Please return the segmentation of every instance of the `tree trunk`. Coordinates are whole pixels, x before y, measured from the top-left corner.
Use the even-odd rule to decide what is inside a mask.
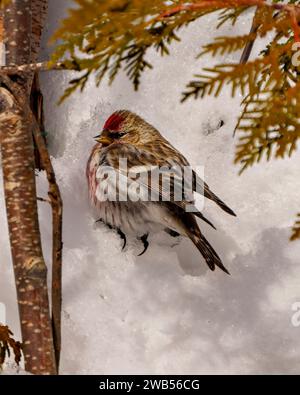
[[[9,77],[9,83],[3,77],[0,92],[0,131],[2,163],[6,206],[12,257],[16,282],[18,300],[26,370],[36,374],[53,374],[57,372],[55,360],[47,287],[47,271],[41,247],[40,233],[37,210],[34,151],[32,128],[32,123],[27,110],[30,106],[30,91],[32,83],[33,73],[27,73]],[[7,54],[6,65],[17,65],[29,63],[38,46],[36,41],[31,52],[32,21],[31,12],[32,2],[28,0],[14,0],[4,11],[4,36]],[[15,89],[10,88],[15,85]]]
[[[38,58],[40,50],[41,38],[42,33],[46,18],[48,4],[48,0],[32,0],[32,13],[31,36],[31,46],[30,63],[34,63],[38,62]],[[42,94],[40,90],[39,81],[39,74],[35,71],[31,90],[31,108],[38,122],[42,135],[44,132],[44,123],[43,102],[43,98]],[[34,151],[36,169],[43,170],[39,153],[37,148],[35,145],[35,153]],[[42,136],[45,138],[45,135]]]
[[[39,52],[40,52],[41,37],[46,18],[48,5],[48,0],[32,0],[32,17],[31,32],[32,30],[31,37],[31,53],[30,62],[34,63],[38,61]]]

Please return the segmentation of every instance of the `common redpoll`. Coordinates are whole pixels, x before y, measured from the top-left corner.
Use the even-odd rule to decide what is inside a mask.
[[[190,177],[186,176],[186,168],[190,168],[189,164],[185,157],[177,150],[152,126],[140,117],[130,111],[122,110],[114,113],[108,118],[100,135],[95,137],[97,143],[94,147],[87,164],[87,174],[90,200],[97,213],[99,220],[116,230],[124,240],[124,249],[126,242],[126,235],[131,234],[141,239],[144,245],[144,250],[140,255],[145,252],[149,244],[147,240],[149,233],[164,230],[172,236],[182,235],[190,238],[202,255],[211,270],[217,266],[229,274],[215,251],[202,234],[196,220],[196,216],[213,226],[211,222],[204,217],[202,213],[195,208],[193,195],[194,191],[213,201],[227,213],[235,215],[233,211],[213,193],[205,182],[192,170]],[[166,187],[165,181],[169,181],[170,188]],[[182,195],[178,199],[178,192]]]

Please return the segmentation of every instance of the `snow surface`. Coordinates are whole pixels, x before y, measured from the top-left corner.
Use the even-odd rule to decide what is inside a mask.
[[[260,164],[238,177],[238,168],[233,162],[236,139],[231,136],[240,110],[240,97],[232,100],[228,91],[224,91],[218,99],[192,100],[180,105],[180,95],[186,84],[202,66],[212,65],[209,58],[194,59],[203,44],[213,40],[215,17],[209,16],[193,24],[181,33],[182,41],[172,47],[172,56],[162,59],[153,52],[148,55],[155,69],[144,74],[140,91],[136,93],[124,75],[120,75],[111,88],[105,84],[97,89],[91,79],[85,92],[75,94],[58,108],[56,103],[72,74],[63,72],[44,73],[42,77],[42,87],[45,95],[46,123],[54,165],[64,201],[63,336],[61,372],[65,374],[184,374],[300,373],[300,328],[292,325],[292,304],[300,300],[300,242],[288,242],[290,229],[300,205],[299,154],[291,159]],[[237,218],[231,217],[209,202],[204,211],[217,227],[217,232],[202,224],[202,228],[232,274],[228,276],[219,270],[211,273],[190,241],[184,239],[177,247],[169,237],[155,236],[146,254],[138,258],[142,245],[131,241],[125,252],[121,252],[121,241],[117,235],[103,226],[96,227],[88,207],[85,168],[94,135],[99,132],[106,118],[115,110],[124,108],[137,112],[154,125],[177,147],[182,151],[194,166],[204,165],[206,180],[214,191],[238,214]],[[0,237],[1,262],[0,299],[7,307],[7,322],[16,334],[20,337],[3,199],[1,187],[0,210],[2,229]],[[50,262],[51,245],[50,208],[43,203],[39,203],[45,258]],[[64,14],[61,1],[54,0],[50,2],[50,11],[45,43]],[[218,34],[245,33],[249,28],[251,14],[247,14],[238,27],[225,26]],[[45,196],[47,185],[43,175],[37,178],[40,196]],[[239,54],[225,58],[218,57],[217,61],[237,61]],[[51,51],[45,45],[42,59]],[[255,47],[256,54],[263,45],[259,43]],[[65,1],[63,7],[68,7],[72,2]],[[219,127],[220,119],[225,125]]]
[[[31,373],[27,372],[15,363],[9,362],[7,362],[4,370],[0,370],[0,375],[31,375]]]

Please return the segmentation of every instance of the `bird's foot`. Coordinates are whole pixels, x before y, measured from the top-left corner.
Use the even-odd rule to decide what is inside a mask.
[[[149,233],[148,233],[146,234],[145,234],[141,237],[140,238],[141,242],[142,241],[144,246],[144,250],[139,254],[137,255],[139,256],[143,255],[146,251],[148,248],[149,244],[148,239]]]
[[[127,242],[126,235],[122,232],[120,228],[115,228],[109,224],[106,223],[102,220],[104,219],[100,219],[96,221],[96,223],[100,222],[104,224],[106,226],[111,230],[113,229],[116,230],[116,231],[120,237],[123,241],[123,245],[121,250],[123,251],[125,247]]]
[[[123,241],[122,251],[123,251],[125,247],[127,242],[126,235],[118,228],[117,227],[117,232],[120,237]]]
[[[110,229],[114,229],[113,228],[110,224],[104,222],[102,218],[101,218],[96,221],[95,222],[95,223],[99,223],[100,222],[104,224],[104,225]]]

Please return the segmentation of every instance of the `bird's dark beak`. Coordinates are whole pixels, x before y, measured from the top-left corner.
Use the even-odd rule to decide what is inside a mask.
[[[105,130],[103,130],[102,133],[94,137],[95,140],[100,143],[104,146],[107,146],[113,143],[113,139],[109,136],[107,131]]]

